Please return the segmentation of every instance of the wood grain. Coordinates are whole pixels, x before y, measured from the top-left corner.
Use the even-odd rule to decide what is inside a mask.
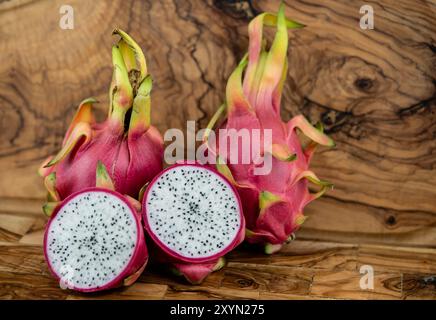
[[[436,5],[434,1],[389,0],[369,1],[375,11],[375,30],[360,30],[359,23],[361,1],[342,1],[288,0],[286,4],[287,15],[307,25],[304,29],[290,32],[289,69],[283,102],[283,119],[289,119],[292,115],[303,113],[313,122],[321,120],[338,145],[335,150],[321,150],[312,164],[318,175],[333,182],[336,188],[322,199],[311,204],[306,212],[310,217],[300,234],[302,238],[355,242],[436,246],[436,168],[435,163],[436,137]],[[155,83],[153,94],[153,121],[162,132],[169,128],[185,128],[186,120],[198,120],[198,127],[204,126],[223,98],[226,79],[247,47],[247,22],[260,11],[276,11],[279,1],[111,1],[69,1],[75,12],[75,30],[63,30],[58,27],[60,1],[8,1],[0,3],[0,57],[3,62],[0,67],[0,211],[19,212],[28,210],[31,201],[37,202],[45,196],[40,179],[35,173],[40,162],[58,149],[65,129],[79,101],[89,96],[95,96],[100,102],[96,109],[101,119],[108,102],[107,89],[111,78],[110,45],[115,41],[110,35],[113,28],[118,26],[131,33],[145,51]],[[0,241],[14,239],[16,233],[1,227]],[[28,222],[24,221],[18,233],[25,229]]]
[[[394,270],[407,273],[412,270],[422,273],[436,273],[436,249],[402,247],[395,246],[393,247],[385,246],[377,246],[363,245],[359,247],[357,259],[357,267],[359,268],[363,265],[371,265],[376,272],[383,272],[389,270]]]
[[[432,300],[436,300],[436,278],[434,274],[431,275],[427,274],[405,274],[403,277],[403,293],[402,298],[405,299]]]
[[[265,264],[273,266],[300,267],[316,269],[334,269],[355,270],[357,265],[357,257],[358,249],[356,245],[351,244],[329,243],[310,241],[296,241],[291,244],[286,246],[280,251],[280,255],[267,256],[261,251],[246,245],[236,251],[230,253],[229,256],[231,260],[240,263]]]
[[[434,249],[418,250],[416,259],[411,258],[416,249],[409,247],[371,246],[354,244],[351,251],[342,251],[343,260],[358,261],[352,269],[350,264],[334,264],[330,255],[325,253],[336,247],[345,247],[341,244],[298,240],[284,247],[284,251],[272,256],[263,256],[241,262],[246,253],[244,248],[240,248],[228,257],[228,263],[223,269],[210,275],[201,285],[190,285],[182,278],[174,276],[160,267],[150,265],[133,286],[114,289],[107,292],[91,294],[81,294],[62,289],[50,275],[43,257],[42,247],[17,244],[6,246],[0,246],[0,299],[225,299],[436,299],[434,261],[436,254]],[[365,290],[360,288],[360,267],[364,264],[374,267],[374,289]],[[277,265],[277,261],[282,261],[290,257],[289,252],[294,252],[295,260],[287,265]],[[301,261],[296,260],[300,255]]]
[[[361,276],[358,272],[342,271],[324,271],[314,276],[312,287],[311,294],[318,296],[324,296],[332,298],[347,299],[389,299],[389,300],[401,298],[401,290],[402,280],[400,274],[390,273],[378,273],[374,275],[374,289],[366,290],[361,290],[359,283]]]

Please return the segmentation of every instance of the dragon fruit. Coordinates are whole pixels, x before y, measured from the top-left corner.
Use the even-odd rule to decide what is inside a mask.
[[[168,264],[176,274],[182,275],[191,283],[198,284],[210,273],[223,267],[225,263],[223,256],[243,241],[245,222],[239,197],[233,186],[220,174],[211,168],[195,164],[180,163],[166,169],[161,173],[149,184],[142,200],[144,226],[154,245],[150,251],[154,253],[155,261]]]
[[[70,195],[62,201],[54,201],[47,203],[44,207],[46,214],[51,217],[45,229],[44,244],[44,254],[50,270],[62,287],[82,292],[92,292],[105,290],[124,285],[128,286],[134,283],[143,271],[148,261],[148,256],[141,219],[141,203],[128,196],[124,196],[114,190],[114,186],[103,164],[98,161],[96,177],[96,187],[86,188],[76,193]],[[54,183],[48,185],[54,200],[58,200]],[[50,181],[54,181],[52,172]]]
[[[121,37],[117,45],[112,47],[113,76],[109,94],[110,98],[108,117],[103,123],[96,123],[91,109],[96,100],[91,98],[83,101],[80,105],[64,137],[61,150],[54,156],[49,157],[43,164],[39,171],[40,175],[48,179],[51,173],[56,172],[57,181],[56,185],[57,191],[62,200],[71,194],[95,185],[95,168],[98,160],[102,161],[107,168],[118,192],[132,196],[137,197],[141,188],[162,170],[163,146],[163,140],[157,129],[150,125],[150,94],[152,86],[152,81],[150,76],[147,72],[146,60],[141,49],[130,36],[121,30],[117,29],[113,32]]]
[[[303,214],[303,210],[306,205],[323,194],[328,189],[332,187],[330,183],[320,180],[308,167],[316,145],[334,146],[333,140],[323,133],[322,127],[313,127],[303,115],[297,115],[287,123],[283,122],[280,115],[281,95],[287,72],[288,28],[298,28],[303,26],[285,18],[284,7],[282,4],[277,15],[264,12],[249,23],[249,48],[248,53],[230,76],[226,89],[226,102],[218,110],[208,125],[204,139],[205,144],[212,155],[218,159],[216,168],[236,186],[242,201],[246,223],[246,242],[263,245],[266,253],[272,253],[278,251],[284,243],[293,239],[295,231],[299,228],[306,218]],[[261,141],[265,139],[268,129],[272,138],[269,143],[258,146],[264,159],[269,155],[271,162],[271,171],[267,174],[257,174],[255,169],[259,167],[259,160],[253,158],[247,163],[232,163],[229,159],[235,152],[240,160],[244,152],[241,144],[230,150],[223,150],[223,136],[220,129],[260,131]],[[278,27],[275,37],[268,51],[262,36],[264,25]],[[303,147],[296,129],[298,129],[312,141]],[[319,186],[319,191],[315,193],[309,192],[308,181]],[[211,142],[211,129],[216,128],[216,138]],[[219,125],[218,119],[225,118]],[[268,148],[262,148],[266,144]]]

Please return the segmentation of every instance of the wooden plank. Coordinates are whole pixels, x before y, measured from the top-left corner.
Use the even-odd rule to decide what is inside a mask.
[[[289,244],[285,245],[280,252],[273,255],[266,255],[252,246],[245,245],[239,250],[230,253],[229,258],[232,262],[250,263],[267,265],[323,269],[333,269],[337,268],[341,269],[352,270],[356,270],[357,245],[300,240],[298,239]]]
[[[16,214],[12,215],[12,214],[0,214],[0,229],[23,236],[25,234],[29,231],[35,222],[35,217],[24,216],[20,216]]]
[[[43,255],[43,248],[40,246],[0,246],[0,272],[7,272],[17,274],[34,274],[36,275],[41,274],[50,275]]]
[[[402,278],[400,273],[374,273],[374,289],[361,289],[360,284],[361,274],[357,271],[318,271],[314,276],[312,285],[310,295],[333,298],[346,299],[397,299],[401,298],[401,294]]]
[[[310,269],[301,269],[285,267],[261,265],[241,263],[229,262],[227,266],[224,270],[224,277],[221,283],[221,287],[230,288],[237,288],[243,290],[256,290],[260,292],[281,293],[285,294],[308,295],[312,281],[313,273]]]
[[[422,248],[416,248],[392,246],[392,247],[385,246],[363,245],[359,247],[358,256],[358,268],[362,265],[369,265],[373,267],[376,272],[379,271],[383,272],[394,271],[409,273],[436,273],[436,249]]]
[[[37,230],[29,233],[22,237],[19,241],[20,244],[28,245],[32,245],[41,246],[43,245],[44,231],[45,230]]]
[[[16,244],[16,243],[32,245],[42,245],[45,226],[48,218],[42,213],[41,206],[42,200],[17,199],[3,198],[0,201],[0,245]]]
[[[9,242],[11,243],[18,242],[21,237],[18,235],[8,231],[0,229],[0,241],[1,243],[5,243]]]
[[[417,257],[416,264],[411,255],[413,248],[395,248],[384,246],[362,246],[359,250],[356,270],[346,270],[347,264],[343,264],[344,268],[329,262],[324,265],[318,262],[314,267],[295,266],[286,266],[239,261],[230,257],[228,263],[222,270],[212,273],[201,285],[191,285],[183,278],[172,275],[159,265],[149,265],[136,284],[128,288],[120,288],[106,292],[87,295],[62,290],[48,272],[41,247],[22,245],[0,246],[0,297],[10,299],[153,299],[332,299],[435,299],[435,274],[433,266],[436,253],[431,249],[417,249],[415,253]],[[359,267],[363,264],[368,264],[374,267],[374,289],[364,290],[360,288],[360,280],[362,276],[359,272]],[[296,255],[307,256],[314,254],[314,260],[319,259],[317,251],[310,253],[314,246],[304,244],[309,250],[305,252],[302,245]],[[332,244],[320,244],[315,248],[329,248]],[[425,260],[430,268],[415,268],[419,264],[424,265]],[[325,259],[330,259],[326,254]]]
[[[353,202],[344,201],[327,196],[317,200],[308,206],[305,214],[309,217],[302,228],[298,233],[298,237],[304,239],[314,239],[324,241],[333,241],[349,243],[367,243],[396,245],[403,244],[425,247],[431,246],[436,248],[436,216],[433,212],[411,211],[401,211],[383,208],[378,208],[364,204]]]
[[[182,277],[175,276],[160,266],[150,266],[147,271],[140,277],[139,282],[144,283],[149,283],[164,284],[168,286],[168,289],[165,295],[164,299],[179,299],[183,300],[188,299],[259,299],[259,290],[242,290],[232,287],[223,286],[222,283],[225,276],[225,269],[212,273],[199,285],[193,285],[189,283]]]
[[[49,276],[38,274],[18,274],[14,272],[6,272],[0,271],[0,299],[35,299],[42,300],[49,299],[64,300],[68,295],[68,291],[60,289],[55,279]]]
[[[125,299],[132,300],[155,299],[162,299],[167,289],[165,285],[135,283],[133,286],[120,288],[103,292],[87,294],[79,293],[68,290],[61,289],[55,279],[50,276],[41,274],[31,274],[25,273],[23,274],[0,271],[0,299],[68,299],[72,300],[91,299]]]
[[[0,213],[13,213],[30,215],[32,214],[39,217],[42,213],[42,206],[45,200],[41,199],[31,199],[32,194],[30,194],[25,196],[29,198],[17,198],[17,194],[14,198],[0,198]]]

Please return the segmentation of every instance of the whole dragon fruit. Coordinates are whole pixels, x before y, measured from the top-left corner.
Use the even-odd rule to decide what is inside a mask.
[[[86,99],[80,105],[65,135],[61,149],[57,155],[48,158],[39,170],[40,175],[48,179],[51,173],[56,172],[56,188],[61,200],[73,193],[95,185],[95,169],[97,160],[101,160],[108,170],[118,192],[137,198],[140,189],[156,175],[162,169],[163,147],[163,140],[157,129],[150,125],[150,94],[152,86],[152,80],[147,71],[146,60],[140,47],[130,36],[121,30],[117,29],[113,32],[121,37],[117,45],[112,47],[113,76],[110,88],[110,105],[107,119],[102,123],[96,123],[91,110],[94,99]]]
[[[114,186],[103,164],[99,161],[94,171],[96,178],[96,186],[84,189],[71,195],[60,201],[56,193],[54,184],[49,184],[48,188],[54,201],[47,203],[44,207],[44,211],[50,218],[45,230],[44,243],[44,255],[50,271],[62,287],[82,292],[92,292],[105,290],[120,286],[128,286],[134,283],[142,273],[148,261],[148,254],[141,222],[141,205],[137,200],[114,191]],[[52,172],[51,177],[56,174]]]
[[[249,25],[249,51],[229,78],[226,89],[226,103],[221,106],[208,125],[204,138],[205,144],[213,156],[217,158],[217,169],[235,184],[242,200],[246,224],[246,241],[264,245],[266,254],[279,251],[283,243],[293,239],[294,233],[304,221],[303,209],[308,203],[322,195],[332,185],[319,179],[309,168],[309,163],[317,144],[334,147],[334,142],[318,128],[313,127],[302,115],[297,115],[287,123],[282,122],[280,114],[280,103],[282,91],[287,72],[287,55],[288,37],[287,28],[297,28],[303,25],[286,19],[283,4],[277,15],[267,13],[259,14]],[[239,160],[244,156],[243,142],[235,148],[223,150],[223,130],[216,130],[216,139],[211,143],[210,129],[216,127],[217,122],[226,111],[226,118],[218,128],[228,130],[247,130],[252,133],[258,129],[261,133],[261,140],[266,138],[265,133],[268,129],[272,138],[268,150],[260,146],[262,156],[270,155],[271,163],[271,171],[264,175],[256,174],[256,168],[260,165],[252,158],[249,163],[233,163],[228,159],[236,152]],[[264,25],[277,26],[275,37],[268,52],[262,37]],[[313,141],[303,148],[296,130],[296,128]],[[320,191],[314,193],[309,192],[308,181],[320,186]]]

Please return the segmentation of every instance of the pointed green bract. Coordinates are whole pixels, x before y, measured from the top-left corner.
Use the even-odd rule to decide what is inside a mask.
[[[115,188],[113,182],[108,173],[104,164],[100,161],[97,162],[96,177],[96,187],[104,188],[107,189],[111,190],[115,190]]]
[[[136,59],[135,54],[131,47],[123,40],[125,39],[120,39],[119,43],[118,41],[118,46],[121,54],[125,63],[127,72],[130,73],[131,70],[137,70]]]
[[[276,244],[266,243],[264,248],[264,252],[267,254],[272,254],[278,252],[282,248],[282,244]]]
[[[268,54],[267,52],[263,50],[260,55],[260,59],[259,62],[256,66],[255,72],[252,80],[248,79],[249,74],[247,68],[247,72],[246,75],[244,79],[244,91],[247,95],[248,99],[252,106],[256,106],[257,96],[259,92],[259,88],[265,68],[265,64],[267,60]],[[247,83],[247,87],[245,87],[246,82]]]
[[[296,178],[294,183],[304,178],[308,180],[312,183],[320,187],[320,189],[318,192],[314,193],[311,194],[311,200],[321,197],[327,190],[331,189],[335,186],[331,183],[327,181],[321,180],[315,175],[315,173],[309,170],[305,170],[300,173]]]
[[[126,278],[125,278],[123,282],[123,286],[129,286],[136,282],[137,278],[138,279],[145,269],[146,266],[148,262],[148,257],[147,260],[145,262],[137,271]]]
[[[291,152],[287,146],[288,145],[277,144],[273,144],[272,147],[272,155],[277,159],[282,161],[289,162],[294,161],[297,157],[297,155],[296,154]]]
[[[285,62],[282,73],[282,76],[275,90],[273,91],[272,96],[272,104],[274,111],[278,114],[280,114],[280,111],[281,99],[284,86],[287,76],[288,65],[288,61],[286,59]]]
[[[69,136],[64,143],[62,148],[55,157],[50,160],[44,167],[49,167],[54,165],[66,157],[79,143],[82,145],[86,143],[90,140],[92,132],[91,127],[88,123],[83,122],[79,122],[74,128]]]
[[[206,127],[205,133],[202,140],[207,143],[208,139],[210,133],[214,128],[219,119],[221,118],[224,113],[226,109],[226,104],[222,104],[214,114],[209,122]]]
[[[51,217],[55,209],[59,204],[59,202],[48,202],[44,204],[42,208],[44,213],[47,217]]]
[[[255,234],[255,233],[247,228],[245,230],[245,237],[246,239],[249,238],[253,237]]]
[[[318,145],[318,143],[312,140],[305,146],[305,147],[303,151],[307,159],[310,161]],[[315,126],[316,130],[317,130],[322,133],[324,133],[324,128],[322,123],[320,122],[318,122]],[[333,141],[333,146],[334,148],[335,144]]]
[[[252,97],[250,93],[257,92],[258,84],[255,83],[255,78],[259,78],[259,74],[263,73],[264,66],[262,66],[262,53],[266,54],[263,36],[263,25],[274,27],[277,26],[278,19],[276,14],[266,12],[259,15],[250,22],[248,29],[250,39],[249,46],[249,62],[244,81],[244,92],[248,97],[250,102],[252,103]],[[290,29],[296,29],[304,27],[304,25],[295,21],[291,20],[285,18],[286,27]]]
[[[137,92],[139,86],[143,80],[143,76],[141,72],[137,66],[135,53],[129,45],[122,39],[118,43],[119,50],[123,58],[129,78],[130,83],[132,88],[133,94],[135,96]]]
[[[224,257],[220,257],[212,270],[213,272],[216,271],[220,270],[221,269],[225,266],[226,262],[226,259]]]
[[[64,145],[74,129],[78,123],[83,122],[87,123],[92,124],[95,120],[92,113],[92,108],[93,104],[98,102],[96,99],[91,97],[84,100],[80,103],[75,115],[74,116],[66,133],[64,137],[63,144]]]
[[[290,132],[296,128],[300,129],[303,133],[305,135],[309,138],[317,143],[325,146],[334,147],[335,145],[334,141],[330,137],[323,133],[323,131],[316,128],[311,125],[304,116],[298,115],[291,119],[288,124],[288,128]]]
[[[133,104],[131,117],[129,127],[129,135],[135,133],[142,133],[148,130],[150,126],[151,106],[151,97],[150,95],[152,87],[152,80],[151,76],[147,76],[143,81],[139,87],[137,94],[134,99]]]
[[[140,215],[141,209],[141,203],[139,201],[128,195],[123,195],[125,196],[127,200],[132,206],[136,211],[138,215],[138,217],[141,217],[141,213]]]
[[[124,125],[124,120],[125,114],[131,106],[133,98],[133,93],[125,63],[124,62],[123,57],[118,46],[113,46],[112,51],[113,68],[114,68],[110,94],[111,94],[111,111],[110,115],[112,119],[116,121],[120,125]]]
[[[149,184],[150,183],[147,183],[143,186],[142,186],[139,192],[138,199],[140,203],[142,203],[145,192]]]
[[[226,177],[229,182],[234,185],[238,185],[237,184],[232,174],[230,169],[222,158],[223,157],[218,156],[216,160],[216,167],[217,171],[223,175],[225,177]]]
[[[228,113],[234,112],[236,109],[241,108],[249,111],[253,111],[252,110],[249,104],[244,95],[242,85],[242,74],[247,64],[247,56],[246,54],[237,67],[230,76],[226,88],[226,97],[227,107]]]
[[[56,189],[56,173],[54,172],[52,172],[44,178],[44,183],[45,187],[48,192],[48,198],[49,202],[56,202],[60,200],[60,197]]]
[[[260,214],[262,214],[266,209],[279,202],[281,202],[283,201],[281,197],[280,196],[275,194],[268,191],[261,191],[259,197],[259,204]]]
[[[306,216],[304,216],[301,212],[300,216],[299,214],[295,220],[295,224],[298,226],[300,226],[309,218]]]
[[[288,40],[288,34],[286,24],[286,20],[284,10],[284,6],[285,5],[281,4],[278,14],[277,21],[277,31],[266,60],[265,64],[264,71],[259,89],[259,91],[265,91],[269,90],[272,92],[278,86],[279,82],[282,77],[283,70],[287,56]]]
[[[135,67],[131,69],[128,69],[128,71],[135,69],[139,71],[140,73],[140,78],[138,82],[141,83],[146,76],[147,74],[147,66],[145,57],[140,47],[139,46],[127,33],[120,29],[115,29],[112,34],[118,34],[122,39],[131,49],[136,59]],[[129,68],[131,63],[132,63],[131,58],[129,58]]]
[[[273,13],[266,12],[259,15],[264,17],[263,18],[264,25],[273,27],[277,25],[277,15]],[[296,21],[289,19],[285,18],[286,22],[286,27],[289,29],[298,29],[303,28],[306,26],[305,25]]]
[[[259,68],[258,63],[260,58],[261,52],[265,52],[265,41],[263,41],[263,26],[265,14],[259,15],[251,21],[248,28],[249,38],[248,60],[248,64],[244,80],[243,86],[245,94],[250,98],[250,94],[248,93],[255,91],[253,82],[254,82],[255,75],[258,71]]]
[[[48,175],[52,170],[52,168],[48,167],[47,166],[54,157],[52,156],[48,156],[40,166],[38,169],[38,175],[42,177],[44,177]]]
[[[202,140],[207,149],[210,154],[211,157],[216,158],[216,143],[215,139],[212,140],[214,140],[211,144],[209,137],[211,132],[212,132],[218,121],[221,117],[226,118],[227,115],[225,113],[226,109],[226,105],[227,104],[223,103],[212,117],[203,133]],[[217,168],[218,170],[218,165]]]

